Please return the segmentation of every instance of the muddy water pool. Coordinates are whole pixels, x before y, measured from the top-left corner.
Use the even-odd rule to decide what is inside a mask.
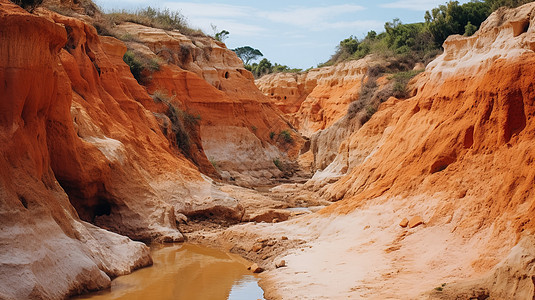
[[[257,285],[258,278],[247,269],[247,262],[241,257],[202,246],[184,243],[186,244],[162,245],[151,246],[151,252],[154,262],[153,266],[138,270],[128,275],[118,277],[112,281],[111,289],[74,298],[79,299],[107,300],[112,299],[173,299],[240,300],[263,299],[263,290]]]

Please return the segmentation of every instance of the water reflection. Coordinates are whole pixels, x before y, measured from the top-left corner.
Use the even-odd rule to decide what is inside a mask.
[[[257,283],[257,278],[247,270],[246,263],[241,257],[205,247],[189,244],[153,246],[152,255],[154,262],[153,266],[136,271],[129,275],[119,277],[112,281],[112,289],[76,298],[80,299],[92,299],[96,300],[113,299],[175,299],[238,300],[263,299],[263,292]]]

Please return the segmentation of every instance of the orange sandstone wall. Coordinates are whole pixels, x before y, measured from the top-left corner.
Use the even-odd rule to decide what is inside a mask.
[[[314,133],[329,127],[346,115],[349,104],[359,98],[360,90],[369,66],[374,63],[375,58],[370,56],[360,60],[344,62],[333,66],[310,70],[302,74],[277,73],[264,76],[256,80],[256,84],[262,92],[270,98],[282,111],[286,112],[288,117],[301,134],[309,137]]]
[[[0,299],[26,299],[33,298],[56,299],[84,291],[109,287],[110,277],[129,273],[134,269],[151,263],[148,248],[143,244],[99,228],[81,220],[55,176],[52,166],[56,163],[56,149],[51,146],[54,140],[61,144],[66,144],[65,139],[76,141],[69,113],[71,92],[68,80],[58,55],[69,38],[64,27],[44,18],[29,14],[10,2],[1,0],[0,8],[0,229]]]
[[[480,30],[472,37],[451,36],[445,41],[445,53],[428,65],[425,73],[419,78],[417,96],[404,101],[392,100],[386,102],[370,121],[346,140],[348,146],[339,153],[347,156],[348,166],[347,174],[334,184],[325,186],[321,192],[328,198],[341,201],[327,209],[325,213],[346,213],[378,201],[372,199],[397,199],[405,202],[408,207],[420,207],[415,203],[410,203],[408,199],[434,199],[439,204],[432,212],[414,211],[423,215],[427,226],[455,225],[451,234],[469,240],[485,230],[490,232],[490,237],[473,249],[481,259],[472,262],[475,274],[490,270],[523,237],[532,235],[535,228],[532,218],[535,208],[534,182],[535,178],[533,142],[535,138],[535,113],[533,81],[535,66],[533,12],[535,4],[528,4],[514,10],[498,10],[483,23]],[[502,268],[500,277],[486,285],[496,298],[514,298],[521,289],[532,288],[531,282],[506,287],[501,285],[506,277]],[[530,262],[526,261],[527,267],[517,274],[520,281],[533,275]],[[525,248],[515,248],[515,252],[529,251]]]
[[[200,116],[200,135],[204,152],[225,179],[230,179],[244,185],[264,184],[273,177],[277,177],[282,174],[273,163],[273,159],[296,159],[303,142],[299,134],[295,133],[291,124],[281,116],[281,112],[255,86],[252,74],[244,69],[242,61],[222,43],[208,37],[187,37],[175,31],[167,31],[130,23],[118,25],[118,31],[130,34],[141,43],[130,43],[129,46],[161,62],[160,70],[152,74],[146,86],[150,94],[167,94],[174,104],[193,115]],[[289,144],[270,138],[273,134],[278,135],[282,130],[287,130],[293,135],[294,143]],[[142,102],[148,108],[153,110],[154,103]]]

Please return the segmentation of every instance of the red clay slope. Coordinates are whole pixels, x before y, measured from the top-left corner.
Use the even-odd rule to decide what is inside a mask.
[[[56,299],[87,290],[110,286],[110,277],[128,273],[133,269],[151,263],[148,248],[142,244],[81,221],[55,176],[51,166],[59,164],[58,157],[62,155],[51,145],[56,142],[69,148],[82,144],[76,137],[69,114],[71,91],[69,82],[57,55],[67,40],[67,34],[64,28],[46,19],[31,15],[7,1],[2,0],[0,4],[0,142],[0,262],[0,298],[7,299],[50,298]],[[94,154],[92,164],[102,159]],[[63,163],[68,164],[69,154],[65,154]],[[84,155],[92,152],[87,151],[78,155]]]
[[[532,236],[535,225],[532,219],[535,209],[535,153],[533,145],[535,138],[535,90],[532,85],[535,74],[535,27],[531,18],[535,5],[528,4],[514,10],[499,10],[483,23],[480,30],[472,37],[451,36],[444,44],[445,53],[430,64],[418,83],[419,89],[416,96],[405,101],[391,101],[384,104],[371,120],[349,138],[349,172],[341,180],[323,190],[325,196],[333,200],[343,200],[327,209],[324,213],[349,213],[378,201],[397,201],[414,208],[413,215],[423,215],[427,226],[455,226],[451,235],[470,240],[480,232],[489,231],[490,239],[472,250],[480,257],[472,262],[473,271],[480,273],[491,269],[523,236]],[[494,291],[498,297],[511,297],[517,291]],[[439,202],[431,210],[422,209],[427,198],[431,203]]]

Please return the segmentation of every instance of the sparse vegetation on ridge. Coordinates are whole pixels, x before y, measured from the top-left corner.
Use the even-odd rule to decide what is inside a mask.
[[[112,24],[116,24],[126,22],[130,22],[161,29],[170,30],[179,30],[182,34],[189,35],[205,35],[199,30],[193,29],[189,26],[185,17],[178,12],[167,9],[162,9],[149,7],[132,11],[126,10],[114,11],[104,14],[104,18],[108,20]]]
[[[132,50],[128,50],[123,56],[123,60],[130,68],[131,72],[134,77],[140,84],[144,84],[150,79],[148,73],[156,72],[160,69],[160,65],[157,59],[148,57],[138,52]]]
[[[384,27],[385,31],[379,34],[372,30],[362,39],[352,36],[341,41],[337,47],[336,51],[328,61],[318,66],[329,66],[345,60],[359,59],[369,54],[374,54],[386,57],[403,56],[413,57],[415,62],[427,63],[440,53],[442,44],[449,35],[458,34],[469,36],[475,33],[481,24],[490,14],[501,6],[516,7],[531,2],[526,0],[474,0],[460,5],[458,1],[450,1],[431,10],[426,12],[424,16],[425,22],[404,24],[398,19],[385,23]]]
[[[391,96],[402,99],[410,96],[407,87],[409,81],[424,70],[413,70],[417,63],[425,65],[441,52],[442,43],[451,34],[463,34],[467,36],[474,34],[484,20],[495,10],[501,6],[515,7],[532,1],[518,0],[474,0],[467,3],[460,5],[458,1],[450,1],[425,13],[425,22],[404,24],[398,18],[384,24],[385,31],[379,34],[374,31],[369,31],[365,38],[361,39],[351,36],[341,41],[330,59],[318,67],[333,65],[342,61],[359,59],[371,54],[375,55],[385,62],[371,67],[363,80],[359,97],[349,105],[347,116],[351,119],[358,115],[362,124],[368,121],[377,110],[380,104],[385,101]],[[388,74],[389,83],[381,87],[376,83],[378,78]]]

